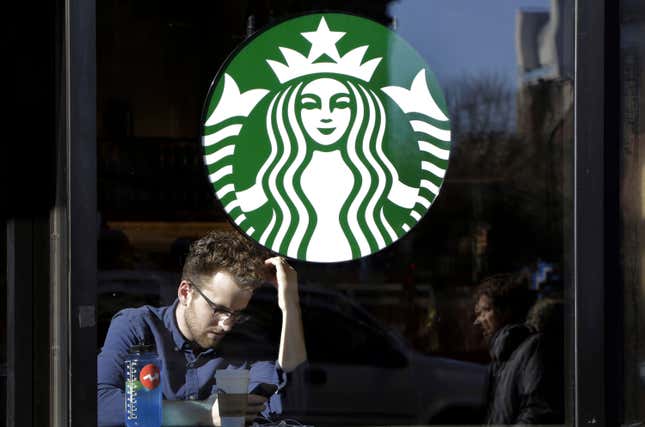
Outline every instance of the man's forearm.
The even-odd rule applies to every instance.
[[[298,301],[291,301],[286,303],[282,308],[282,325],[278,361],[281,368],[286,372],[291,372],[299,365],[307,360],[307,356],[305,344],[300,305]]]
[[[164,400],[162,404],[162,412],[163,418],[162,425],[166,426],[207,425],[213,425],[211,413],[212,402],[206,401],[202,401]]]
[[[124,425],[125,413],[125,393],[119,388],[113,386],[102,384],[98,384],[97,416],[97,423],[99,427],[112,427]]]
[[[176,426],[197,425],[202,426],[209,425],[213,425],[213,418],[212,409],[215,399],[211,398],[204,401],[162,400],[162,425],[167,426]],[[121,390],[115,389],[107,393],[104,392],[99,398],[99,426],[111,427],[123,425],[124,421],[124,394]]]
[[[276,285],[278,293],[278,304],[282,312],[282,324],[278,363],[284,372],[290,372],[307,359],[298,290],[298,280],[296,271],[287,263],[283,257],[273,257],[266,260],[265,263],[274,265],[276,269]]]

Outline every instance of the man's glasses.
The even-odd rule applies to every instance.
[[[204,299],[210,307],[212,311],[214,316],[218,319],[228,321],[235,323],[242,323],[246,322],[251,319],[251,316],[246,313],[242,312],[236,312],[229,309],[225,307],[219,305],[210,300],[200,289],[200,288],[190,281],[187,281]]]

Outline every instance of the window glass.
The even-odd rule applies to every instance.
[[[621,64],[622,116],[621,201],[621,209],[623,232],[622,244],[624,284],[624,382],[625,386],[624,413],[624,424],[645,420],[645,342],[643,338],[643,328],[645,324],[645,248],[645,100],[643,89],[645,85],[645,5],[636,1],[623,1],[621,11]]]
[[[286,392],[284,413],[304,423],[419,425],[430,423],[477,424],[496,413],[490,402],[513,400],[511,388],[500,384],[497,397],[484,393],[491,360],[485,322],[475,315],[477,288],[487,278],[500,273],[508,274],[515,288],[521,288],[523,297],[498,297],[490,302],[499,317],[490,334],[512,324],[523,324],[533,301],[547,301],[535,310],[520,344],[553,333],[553,373],[561,379],[550,385],[554,391],[554,421],[564,422],[564,381],[563,310],[568,310],[571,282],[569,243],[572,238],[573,56],[573,1],[525,0],[510,2],[483,2],[475,0],[445,0],[357,1],[348,6],[334,1],[317,1],[306,7],[294,2],[175,2],[142,0],[135,2],[97,2],[97,88],[99,241],[98,344],[102,346],[113,315],[126,307],[170,305],[175,301],[183,262],[192,242],[213,230],[236,230],[215,198],[204,167],[199,124],[210,83],[226,59],[248,36],[272,23],[307,12],[332,9],[367,17],[392,29],[418,51],[431,68],[445,94],[451,120],[452,142],[450,162],[441,193],[424,218],[402,240],[368,257],[344,263],[290,262],[298,272],[305,336],[310,363],[304,379],[310,396],[305,406]],[[281,319],[274,291],[267,287],[256,292],[249,305],[250,321],[233,329],[221,343],[231,354],[248,359],[277,358]],[[524,311],[513,309],[526,300]]]

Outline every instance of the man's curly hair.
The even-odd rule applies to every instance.
[[[252,243],[238,233],[223,231],[213,231],[191,244],[190,249],[185,261],[182,273],[182,280],[198,280],[204,276],[210,276],[220,271],[226,272],[233,275],[240,287],[246,289],[255,289],[268,279],[269,269],[264,263],[265,259],[271,256],[269,252]]]
[[[485,278],[475,290],[474,299],[475,304],[481,296],[487,296],[490,300],[494,310],[499,313],[503,313],[509,315],[509,320],[514,323],[523,323],[526,319],[527,314],[533,302],[533,297],[527,286],[527,283],[518,276],[510,273],[500,273]]]

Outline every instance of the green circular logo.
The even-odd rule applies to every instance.
[[[256,36],[235,53],[213,82],[204,109],[202,142],[210,181],[225,211],[243,232],[261,244],[284,256],[313,262],[335,262],[356,259],[374,253],[399,240],[423,217],[438,194],[447,169],[451,143],[450,125],[443,93],[427,64],[411,46],[389,29],[370,20],[350,15],[329,13],[307,15],[280,23]]]

